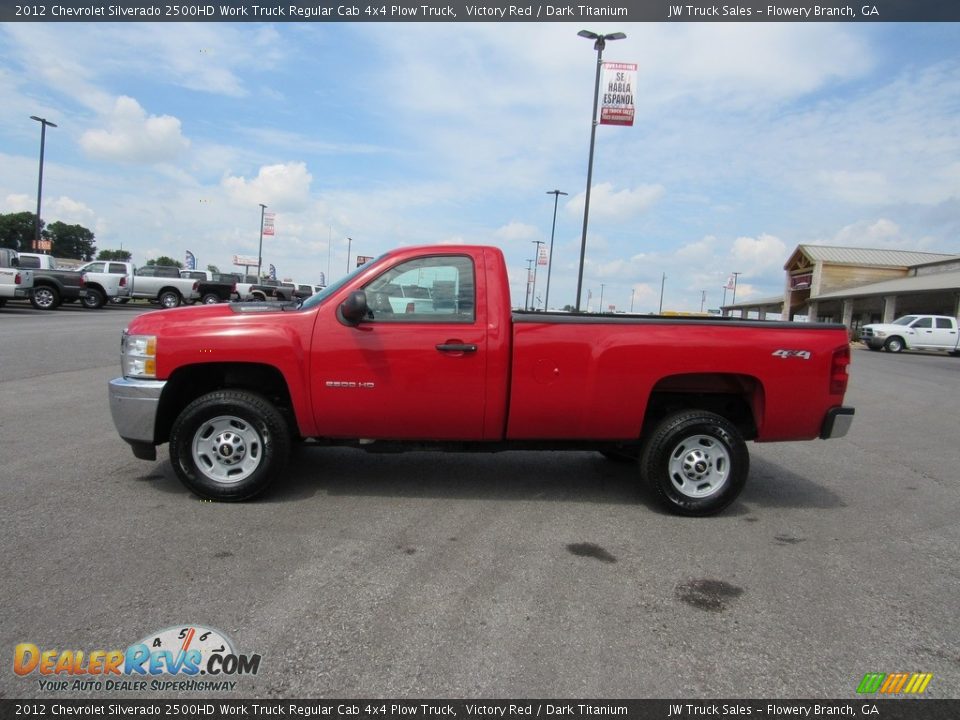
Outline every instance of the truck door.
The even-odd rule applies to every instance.
[[[930,338],[931,345],[939,349],[955,349],[958,341],[958,336],[955,321],[945,317],[936,317]]]
[[[414,257],[387,270],[364,286],[369,310],[367,318],[356,327],[331,317],[317,325],[321,333],[315,338],[311,369],[316,424],[320,435],[363,438],[441,440],[482,439],[485,406],[487,354],[486,307],[477,299],[483,297],[482,277],[469,254]]]

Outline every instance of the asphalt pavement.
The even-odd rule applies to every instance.
[[[39,672],[20,677],[12,669],[15,646],[30,642],[42,650],[119,650],[170,627],[213,628],[231,638],[237,653],[262,656],[257,674],[230,675],[237,687],[216,697],[303,698],[853,698],[865,672],[932,672],[926,697],[960,698],[960,480],[956,412],[960,398],[960,359],[938,355],[873,353],[855,346],[847,402],[858,409],[851,433],[843,440],[749,446],[753,465],[741,499],[718,517],[680,518],[662,511],[632,465],[616,463],[590,452],[374,455],[351,449],[298,448],[284,480],[265,498],[241,505],[203,502],[179,485],[163,447],[156,462],[137,461],[116,434],[107,405],[107,381],[119,374],[119,332],[142,307],[110,306],[96,312],[73,306],[45,313],[11,302],[0,313],[0,698],[209,697],[210,692],[44,689]]]

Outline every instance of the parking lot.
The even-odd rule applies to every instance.
[[[18,678],[10,668],[15,645],[27,642],[49,649],[120,650],[167,627],[195,624],[222,630],[241,652],[263,656],[257,675],[235,676],[236,690],[217,697],[304,698],[690,697],[853,698],[865,672],[932,672],[927,697],[960,697],[960,492],[958,467],[960,360],[942,355],[874,353],[855,347],[847,402],[858,410],[850,435],[838,441],[751,446],[752,464],[748,484],[738,502],[718,517],[692,520],[663,513],[633,466],[611,462],[595,453],[545,453],[373,455],[350,449],[300,448],[283,483],[260,501],[236,505],[201,502],[175,479],[163,447],[156,462],[137,461],[112,427],[105,384],[119,373],[119,332],[142,307],[109,306],[95,312],[71,305],[50,313],[12,302],[0,312],[0,507],[1,697],[148,697],[173,693],[44,692],[35,675]]]

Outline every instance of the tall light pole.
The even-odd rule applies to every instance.
[[[705,304],[706,290],[702,290],[701,293],[701,305],[700,312],[703,313]]]
[[[662,314],[662,310],[664,290],[665,283],[666,277],[665,273],[662,273],[662,278],[660,296],[659,307],[658,314]]]
[[[42,187],[44,158],[45,138],[45,131],[47,126],[58,127],[57,125],[43,118],[31,115],[31,119],[41,123],[41,136],[39,166],[39,173],[36,216],[35,221],[35,234],[34,249],[39,249],[41,240],[41,209]]]
[[[601,287],[599,303],[600,312],[603,313],[604,310],[603,305],[603,299],[605,284],[601,282]]]
[[[531,309],[535,310],[536,298],[535,294],[537,273],[537,267],[539,263],[540,253],[540,246],[545,242],[537,240],[538,241],[530,241],[536,245],[536,249],[533,270],[533,288],[531,294]]]
[[[264,220],[266,205],[262,203],[258,205],[261,207],[261,213],[260,234],[258,254],[258,264],[257,281],[261,281],[262,259],[262,248],[264,224]]]
[[[630,312],[633,313],[634,309],[635,288],[631,288],[631,295]]]
[[[549,254],[548,259],[548,272],[545,296],[544,305],[544,310],[549,311],[549,297],[550,281],[552,269],[552,257],[554,241],[557,210],[558,200],[560,195],[567,195],[569,194],[556,189],[545,194],[555,194],[555,206],[554,210]]]
[[[576,311],[580,312],[581,304],[581,295],[587,233],[589,208],[592,180],[593,163],[597,120],[597,112],[602,61],[602,53],[607,40],[617,40],[626,38],[625,33],[619,32],[602,35],[585,30],[581,30],[577,35],[584,38],[595,40],[594,48],[597,52],[597,64],[594,96],[591,121],[591,133],[585,201],[582,235],[577,286]]]
[[[740,272],[733,272],[732,274],[734,278],[733,294],[731,304],[735,304],[736,298],[736,294],[738,279],[739,274],[743,274]]]
[[[348,248],[346,266],[347,273],[351,272],[350,271],[350,259],[352,244],[352,238],[348,236]]]

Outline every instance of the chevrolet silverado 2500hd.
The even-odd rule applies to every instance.
[[[709,319],[511,312],[507,272],[500,249],[482,246],[435,246],[393,250],[297,305],[246,303],[189,308],[137,316],[123,333],[121,360],[123,376],[109,382],[110,406],[117,429],[140,459],[156,459],[156,445],[168,442],[172,467],[185,485],[202,497],[227,501],[253,498],[281,474],[293,441],[310,438],[328,444],[470,450],[529,449],[588,449],[639,454],[641,476],[650,481],[667,507],[680,514],[707,515],[723,509],[738,496],[747,478],[749,459],[746,443],[840,437],[847,432],[854,410],[843,406],[850,352],[846,329],[840,325]]]

